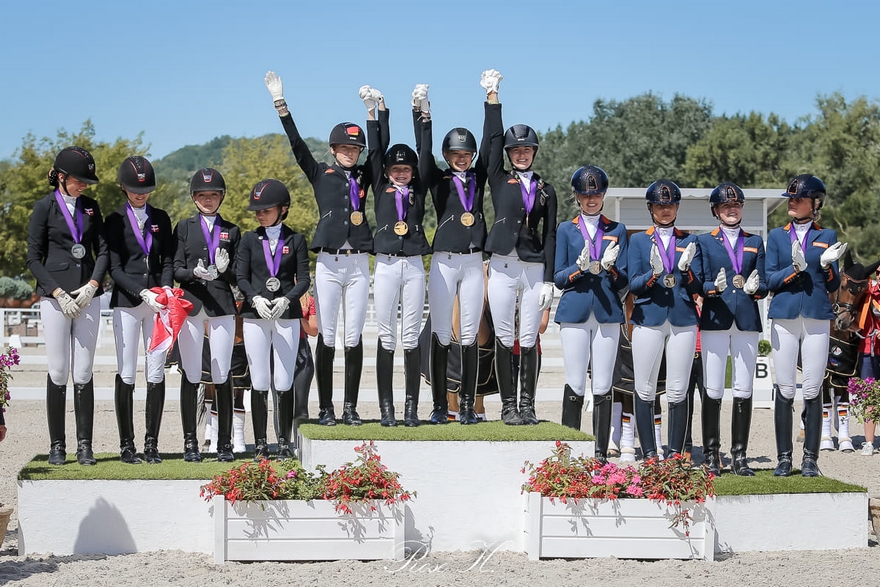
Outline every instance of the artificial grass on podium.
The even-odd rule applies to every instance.
[[[68,454],[66,464],[58,466],[48,465],[48,454],[38,455],[19,472],[18,479],[32,481],[55,480],[190,480],[209,481],[213,476],[227,471],[251,460],[253,456],[247,453],[233,462],[221,462],[203,455],[204,461],[200,463],[189,463],[183,460],[183,453],[162,454],[162,464],[149,464],[145,462],[135,465],[122,463],[118,453],[100,453],[95,455],[98,464],[91,466],[82,466],[77,463],[75,454]]]
[[[717,496],[765,495],[774,494],[842,493],[865,493],[867,488],[847,483],[828,477],[805,478],[800,475],[800,470],[793,470],[791,477],[775,477],[772,469],[755,469],[755,477],[745,477],[727,473],[715,478],[714,487]]]
[[[462,425],[456,421],[443,425],[435,425],[422,423],[419,427],[404,427],[401,420],[397,427],[384,427],[377,421],[366,421],[360,426],[348,426],[344,425],[326,426],[311,423],[300,425],[299,430],[301,435],[313,440],[438,441],[482,441],[486,442],[501,441],[592,441],[594,437],[574,429],[551,422],[542,422],[533,426],[509,426],[497,419],[472,425]]]

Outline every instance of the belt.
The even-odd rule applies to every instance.
[[[445,253],[449,255],[464,255],[483,252],[481,248],[473,247],[461,252],[453,251],[435,251],[435,253]]]
[[[340,255],[349,256],[355,254],[360,254],[365,252],[354,249],[332,249],[324,247],[325,248],[321,248],[321,252],[327,253],[338,256]]]

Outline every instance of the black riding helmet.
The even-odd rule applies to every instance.
[[[366,146],[366,139],[363,129],[355,123],[347,122],[336,124],[331,131],[328,141],[331,147],[335,145],[354,145],[364,149]]]
[[[273,224],[273,226],[286,219],[288,212],[282,208],[286,206],[289,207],[291,200],[289,191],[283,183],[276,179],[264,179],[257,183],[251,191],[247,210],[252,211],[267,210],[278,206],[279,212],[278,216]]]
[[[392,165],[408,165],[415,171],[418,165],[418,157],[416,153],[412,148],[405,144],[395,144],[389,148],[384,157],[384,167],[387,171]]]
[[[131,156],[124,160],[120,166],[118,172],[117,181],[121,187],[129,192],[137,194],[145,194],[153,192],[156,188],[156,179],[154,170],[150,162],[145,158],[141,156]]]
[[[57,174],[62,173],[90,185],[98,184],[99,180],[96,174],[96,167],[94,159],[90,153],[85,149],[77,146],[72,146],[64,149],[57,154],[54,163],[53,170],[57,182]],[[52,183],[52,172],[50,172],[50,183]]]
[[[478,149],[476,140],[473,134],[465,128],[458,127],[449,131],[445,136],[442,142],[441,151],[451,151],[462,150],[476,153]]]

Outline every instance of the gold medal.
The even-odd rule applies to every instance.
[[[394,224],[394,233],[400,236],[406,235],[408,232],[408,225],[403,221],[399,221]]]
[[[364,216],[362,212],[358,211],[353,211],[350,215],[350,219],[352,224],[356,226],[361,225],[364,221]]]
[[[589,270],[589,272],[594,275],[598,275],[601,271],[601,263],[597,260],[595,260],[590,263]]]
[[[672,274],[668,274],[663,277],[663,285],[667,288],[673,288],[676,284],[676,277]]]
[[[475,218],[473,214],[469,212],[462,213],[460,220],[462,225],[469,227],[473,225],[475,221]]]
[[[741,275],[737,274],[732,278],[732,282],[734,286],[735,287],[741,289],[742,289],[745,283],[745,278]]]

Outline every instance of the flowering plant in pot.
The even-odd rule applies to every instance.
[[[18,351],[15,347],[7,346],[5,354],[0,354],[0,411],[5,412],[11,398],[9,391],[9,382],[13,377],[10,371],[13,366],[19,365],[20,359]]]
[[[619,499],[648,499],[664,503],[674,509],[673,526],[682,526],[687,535],[692,518],[687,503],[703,503],[708,497],[714,496],[713,475],[701,467],[694,467],[682,457],[677,456],[661,461],[654,458],[643,461],[638,467],[618,465],[583,456],[572,457],[570,445],[557,440],[553,454],[536,465],[527,461],[521,471],[529,475],[529,479],[522,487],[522,492],[535,492],[552,500],[558,499],[564,503],[586,499],[614,500]]]
[[[850,400],[850,405],[854,414],[861,423],[870,422],[877,423],[880,419],[880,382],[872,378],[860,379],[862,378],[851,378],[848,383],[848,389]]]

